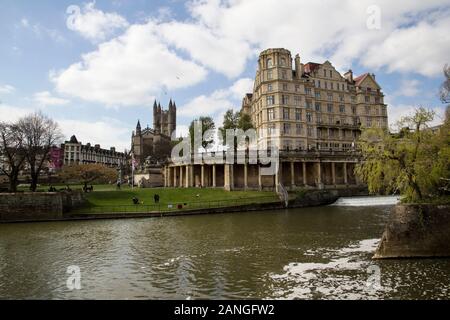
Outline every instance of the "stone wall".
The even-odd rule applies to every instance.
[[[350,187],[348,188],[335,189],[317,190],[306,190],[302,192],[298,192],[296,198],[289,201],[289,207],[305,207],[327,205],[331,204],[337,201],[341,197],[360,196],[364,196],[368,195],[368,191],[366,187]]]
[[[450,257],[450,205],[397,205],[393,209],[379,245],[374,256],[375,259],[386,258],[432,257]]]
[[[0,193],[0,222],[25,221],[33,221],[58,220],[63,218],[65,213],[70,211],[74,208],[82,205],[85,200],[82,192],[72,191],[74,192],[46,193]]]

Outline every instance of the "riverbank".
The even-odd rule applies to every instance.
[[[58,207],[57,212],[50,215],[45,215],[45,207],[33,211],[32,205],[34,196],[39,198],[39,194],[19,194],[18,197],[22,199],[27,198],[28,205],[22,209],[16,200],[15,205],[9,207],[9,214],[0,214],[0,222],[66,221],[73,220],[144,218],[213,214],[286,209],[285,203],[280,201],[275,193],[271,192],[247,191],[225,191],[221,189],[166,189],[149,189],[121,190],[98,192],[87,194],[82,194],[84,204],[78,203],[71,209],[67,205]],[[332,204],[340,197],[366,195],[367,191],[363,188],[348,188],[346,189],[318,190],[304,190],[290,194],[290,200],[287,208],[295,208],[321,206]],[[155,194],[160,195],[161,202],[157,203],[146,204],[147,199],[152,199]],[[129,202],[133,196],[142,200],[136,205],[123,205],[125,201]],[[53,198],[58,199],[58,193],[49,194],[45,197],[53,196]],[[78,194],[76,198],[78,199],[80,192],[75,190],[74,194]],[[28,210],[28,214],[23,214],[24,210]],[[58,205],[62,201],[55,200]],[[13,211],[19,208],[18,212]]]

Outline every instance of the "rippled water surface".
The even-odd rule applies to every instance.
[[[319,207],[281,211],[145,219],[0,225],[0,298],[93,299],[191,299],[245,298],[310,299],[450,298],[450,259],[425,259],[373,261],[371,257],[381,235],[389,213],[389,207]],[[81,271],[81,290],[69,291],[66,286],[67,266],[78,265]]]

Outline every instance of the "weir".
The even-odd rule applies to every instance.
[[[338,199],[335,203],[331,204],[331,206],[380,206],[395,205],[400,202],[400,196],[368,196],[366,197],[342,197]]]

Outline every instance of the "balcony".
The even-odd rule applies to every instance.
[[[339,121],[337,121],[333,123],[316,121],[316,124],[318,128],[328,128],[353,129],[360,129],[361,123],[355,124],[342,123]]]

